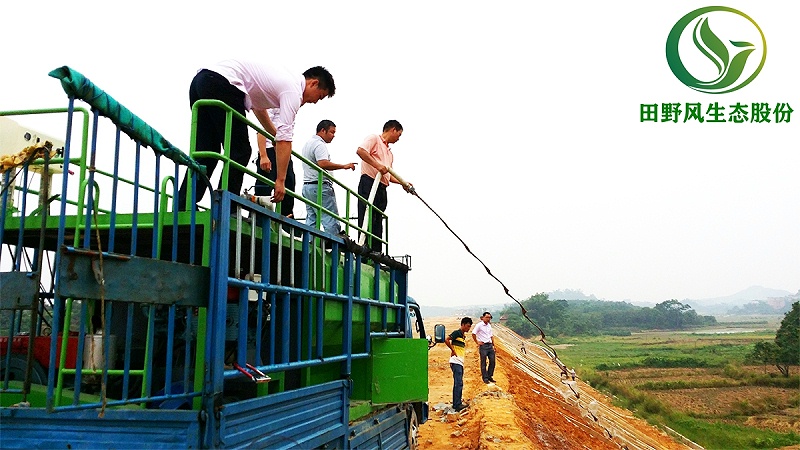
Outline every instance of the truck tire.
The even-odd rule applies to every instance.
[[[412,405],[408,405],[408,428],[407,432],[408,442],[408,448],[412,450],[418,450],[418,443],[419,421],[415,409]]]
[[[9,380],[24,382],[27,365],[26,356],[12,353],[8,362],[8,367],[6,367],[6,356],[0,356],[0,381],[5,380],[6,373],[8,370]],[[37,361],[33,361],[31,373],[31,384],[47,385],[47,373]]]

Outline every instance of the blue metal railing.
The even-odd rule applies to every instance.
[[[216,228],[212,237],[212,279],[216,280],[210,314],[216,317],[216,327],[224,323],[225,318],[238,324],[237,333],[215,337],[216,347],[206,356],[211,360],[225,360],[231,367],[211,382],[221,387],[223,379],[244,376],[241,368],[251,366],[261,372],[270,373],[342,362],[342,375],[349,375],[352,360],[370,357],[370,339],[375,336],[400,337],[405,335],[407,317],[406,290],[407,271],[391,269],[387,272],[373,268],[375,277],[362,278],[362,257],[347,251],[341,238],[331,236],[311,227],[286,219],[272,211],[224,191],[218,191],[214,195]],[[360,308],[365,316],[356,325],[364,327],[363,335],[354,335],[354,308]],[[290,268],[295,269],[288,274],[273,269],[275,278],[268,268],[282,267],[297,254]],[[249,250],[257,249],[260,260],[256,262],[253,253],[245,254],[243,240],[250,240]],[[379,311],[378,321],[372,319],[372,310]],[[239,219],[245,212],[249,214],[247,222]],[[370,289],[364,289],[366,280],[370,282]],[[228,356],[231,349],[235,350],[235,357]],[[229,273],[231,265],[237,269]]]
[[[178,262],[181,247],[187,246],[179,232],[177,212],[168,221],[157,205],[173,201],[177,188],[172,177],[161,178],[162,161],[172,163],[159,154],[154,155],[154,170],[144,170],[140,143],[121,139],[120,126],[113,127],[113,170],[106,172],[99,168],[111,152],[99,150],[108,147],[104,139],[108,130],[95,110],[90,121],[86,110],[75,107],[74,99],[70,99],[68,108],[14,113],[19,114],[66,113],[67,130],[63,158],[54,158],[53,163],[64,163],[64,173],[53,178],[61,177],[57,213],[45,218],[50,203],[33,211],[28,202],[40,194],[31,187],[27,166],[17,175],[25,181],[15,189],[20,197],[18,213],[8,208],[13,190],[3,191],[0,215],[0,242],[13,242],[11,272],[31,271],[20,263],[28,252],[38,254],[29,222],[47,221],[48,251],[55,259],[54,268],[61,267],[65,259],[91,255],[97,285],[101,285],[100,298],[63,297],[58,290],[40,288],[40,297],[50,294],[52,301],[42,302],[39,312],[49,315],[47,326],[52,329],[48,357],[35,363],[46,368],[46,404],[49,410],[83,409],[134,404],[153,407],[185,403],[202,394],[195,386],[195,355],[198,331],[195,306],[118,299],[104,300],[103,260],[125,255]],[[10,309],[10,318],[17,326],[9,328],[4,367],[10,367],[12,337],[20,334],[22,320],[30,320],[29,307]],[[72,131],[75,113],[83,116],[83,139],[73,140]],[[10,370],[6,370],[0,389],[4,392],[20,392],[10,388]],[[142,193],[150,193],[154,207],[141,207]],[[48,280],[54,286],[59,284],[60,273],[53,271]],[[152,174],[148,181],[153,187],[141,184],[142,174]],[[150,238],[148,249],[142,246],[141,237]],[[4,255],[0,252],[0,262],[7,271]],[[161,255],[163,246],[168,244],[167,257]],[[115,338],[121,343],[117,346],[107,345]],[[114,369],[115,358],[123,368]],[[193,225],[187,233],[193,237],[195,230]],[[15,379],[25,375],[17,371]],[[94,342],[100,342],[99,353]],[[3,175],[8,182],[10,172]],[[165,239],[167,228],[172,232]]]
[[[15,189],[22,201],[18,214],[6,208],[12,192],[3,192],[0,216],[0,242],[12,243],[11,259],[0,253],[2,271],[11,270],[22,284],[26,276],[25,253],[43,250],[55,260],[48,281],[51,287],[28,289],[41,300],[39,321],[51,330],[46,358],[40,361],[46,372],[45,406],[51,411],[81,410],[102,407],[178,407],[202,396],[204,405],[212,411],[215,397],[224,390],[224,381],[260,371],[269,373],[339,363],[342,377],[351,374],[352,361],[370,356],[372,336],[402,337],[407,329],[406,269],[381,270],[379,265],[347,250],[344,240],[287,218],[226,191],[215,191],[211,212],[177,212],[177,184],[180,168],[160,154],[142,152],[142,143],[121,138],[121,127],[77,106],[71,97],[68,108],[51,112],[66,113],[66,136],[64,154],[52,162],[64,164],[64,174],[54,176],[62,190],[37,211],[29,207],[40,194],[29,182],[27,167],[19,175],[24,182]],[[163,302],[142,297],[135,288],[125,296],[114,290],[125,280],[111,278],[113,264],[132,264],[141,260],[209,267],[208,303]],[[32,316],[30,305],[2,309],[10,322],[4,365],[8,368],[13,339],[24,331],[23,321]],[[44,218],[47,246],[37,248],[35,226]],[[11,387],[8,369],[0,387],[4,393],[21,393]],[[84,119],[76,140],[72,138],[75,116]],[[146,275],[140,265],[129,274],[132,278]],[[53,200],[57,213],[45,218]],[[72,285],[72,276],[84,285]],[[84,273],[72,267],[85,266]]]
[[[81,381],[85,375],[101,375],[103,389],[110,383],[109,375],[117,376],[116,383],[121,385],[116,399],[100,398],[103,406],[134,404],[146,404],[153,405],[190,399],[200,395],[191,383],[194,379],[193,352],[196,327],[192,327],[193,307],[121,301],[105,303],[101,297],[100,301],[81,301],[78,330],[76,366],[74,370],[64,368],[63,357],[59,365],[59,374],[54,395],[48,395],[48,407],[59,409],[97,408],[96,402],[81,402]],[[164,228],[172,227],[170,261],[177,262],[178,247],[184,245],[177,236],[178,224],[177,217],[173,214],[173,221],[160,220],[159,207],[139,212],[139,192],[151,192],[153,205],[159,205],[169,194],[160,173],[163,156],[155,154],[154,171],[143,171],[141,146],[140,142],[133,142],[135,161],[129,174],[133,176],[132,183],[121,176],[121,129],[117,126],[115,130],[113,173],[111,180],[111,208],[107,219],[108,225],[98,223],[99,185],[95,178],[99,128],[99,116],[96,111],[93,116],[91,147],[86,188],[81,185],[79,205],[84,203],[84,194],[86,207],[78,209],[85,214],[83,226],[83,248],[98,250],[98,254],[108,256],[117,251],[117,240],[123,230],[129,239],[129,247],[121,250],[122,254],[161,259]],[[119,370],[108,369],[113,366],[111,345],[103,345],[102,369],[85,369],[86,344],[98,335],[96,323],[90,323],[99,316],[103,318],[100,325],[102,336],[112,336],[114,332],[124,332],[124,345],[116,347],[122,352],[123,369]],[[132,187],[133,197],[132,212],[121,218],[119,203],[121,184]],[[61,393],[66,387],[65,376],[74,375],[72,400],[70,405],[61,408]],[[138,239],[142,232],[150,234],[150,250],[140,247]],[[151,188],[145,188],[141,183],[141,173],[152,173]],[[100,307],[106,314],[89,316],[88,306]],[[66,302],[65,318],[72,314],[73,301]],[[183,353],[183,358],[174,359],[176,348]],[[105,240],[97,236],[101,230],[108,233]],[[58,230],[65,229],[63,215]],[[177,190],[173,178],[172,199]],[[59,251],[56,264],[65,256]],[[195,231],[192,226],[188,234],[193,235]],[[65,326],[64,335],[68,334],[69,327]],[[144,343],[140,338],[144,330]]]

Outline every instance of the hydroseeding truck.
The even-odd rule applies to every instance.
[[[194,139],[199,108],[221,108],[228,116],[228,134],[233,121],[243,121],[254,133],[269,134],[219,101],[201,100],[192,106],[192,136],[188,155],[78,72],[64,66],[49,73],[61,82],[68,99],[66,108],[0,112],[0,332],[0,448],[283,448],[392,449],[415,448],[417,427],[428,417],[428,345],[419,306],[408,294],[409,256],[395,258],[372,252],[348,237],[360,234],[378,240],[350,219],[361,196],[334,179],[347,205],[339,219],[348,236],[333,235],[280,214],[261,201],[224,190],[230,170],[245,170],[247,179],[273,182],[229,160],[227,146],[222,154],[195,151]],[[195,157],[213,157],[222,160],[221,186],[206,206],[178,205],[178,183],[187,172],[193,183],[209,183]],[[64,133],[55,139],[22,125],[38,120],[62,123]],[[320,202],[309,202],[320,215],[325,211]],[[320,184],[329,175],[318,168]],[[296,193],[286,191],[300,201],[309,203]]]

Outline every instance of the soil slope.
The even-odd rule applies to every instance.
[[[497,362],[493,384],[484,384],[481,379],[478,352],[469,334],[465,358],[464,397],[471,407],[457,414],[451,409],[453,380],[448,361],[451,351],[442,343],[429,351],[429,402],[431,409],[429,421],[419,427],[420,449],[444,449],[455,448],[512,450],[517,449],[646,449],[677,449],[700,448],[687,441],[681,442],[632,415],[629,411],[612,406],[610,400],[581,381],[563,380],[557,366],[543,348],[532,342],[526,342],[509,330],[497,324],[492,324],[496,334]],[[444,323],[449,333],[459,326],[455,318],[439,319],[426,319],[426,329],[432,330],[435,323]]]

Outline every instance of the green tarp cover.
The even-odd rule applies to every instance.
[[[89,104],[94,109],[114,122],[128,136],[146,146],[162,154],[177,163],[187,166],[191,169],[203,174],[202,166],[168,141],[158,132],[126,108],[80,73],[66,66],[50,71],[49,76],[60,80],[63,88],[68,96],[80,99]]]

